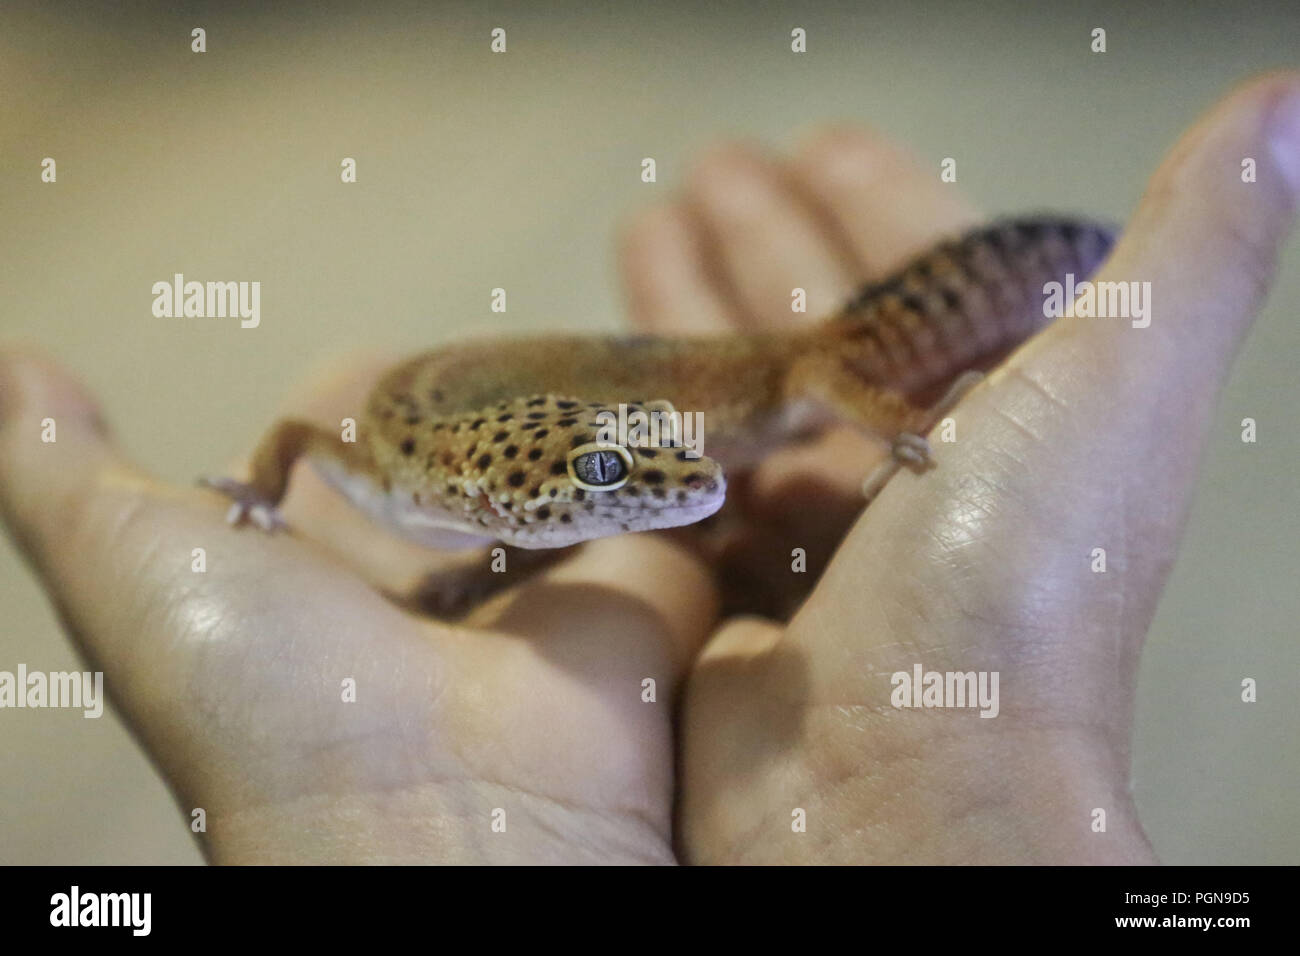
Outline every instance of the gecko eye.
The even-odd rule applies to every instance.
[[[568,473],[574,484],[581,488],[596,491],[614,490],[627,482],[633,463],[631,454],[622,446],[597,443],[592,442],[574,449],[568,457]]]

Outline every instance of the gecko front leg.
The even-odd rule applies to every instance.
[[[245,482],[227,477],[203,477],[198,482],[231,498],[233,502],[227,514],[228,523],[236,525],[247,519],[265,531],[272,533],[286,526],[277,508],[286,493],[292,467],[299,458],[306,456],[335,463],[348,473],[373,474],[373,463],[367,450],[358,443],[345,443],[335,434],[309,422],[287,419],[277,422],[259,443],[252,456],[250,479]]]

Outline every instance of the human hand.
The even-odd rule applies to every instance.
[[[701,862],[1121,863],[1153,860],[1129,795],[1129,753],[1135,680],[1141,645],[1171,564],[1219,385],[1271,284],[1278,248],[1290,230],[1300,178],[1300,81],[1293,72],[1248,82],[1208,112],[1171,151],[1097,281],[1149,281],[1154,314],[1148,329],[1115,319],[1063,318],[1033,339],[958,407],[956,444],[936,444],[937,469],[896,478],[853,527],[789,626],[735,619],[711,639],[685,686],[677,843],[686,860]],[[846,289],[977,218],[948,187],[877,138],[849,130],[820,137],[787,164],[739,148],[718,152],[700,168],[682,203],[651,212],[630,231],[624,254],[634,315],[651,331],[789,324],[789,289],[808,288],[811,317],[844,297]],[[791,546],[828,556],[840,538],[846,507],[871,464],[863,442],[842,433],[768,461],[749,488],[750,544],[734,553],[740,580],[763,553],[788,571]],[[973,710],[904,710],[891,707],[892,673],[924,671],[999,672],[1002,705],[996,719],[980,719]],[[1243,158],[1257,159],[1258,182],[1241,182]],[[1106,549],[1107,574],[1093,573],[1093,549]],[[791,832],[795,807],[807,812],[807,833]],[[1106,810],[1107,831],[1092,833],[1094,807]]]
[[[172,787],[187,818],[195,807],[206,811],[203,850],[214,862],[670,862],[673,764],[671,706],[675,686],[717,613],[707,569],[670,542],[649,534],[595,542],[570,560],[478,607],[459,625],[444,624],[405,613],[384,597],[448,560],[397,540],[369,523],[309,472],[300,468],[284,508],[292,532],[274,535],[224,525],[225,502],[209,490],[165,485],[131,465],[107,434],[94,401],[60,369],[27,354],[0,354],[0,513],[49,592],[71,636],[94,667],[104,670],[108,693]],[[324,375],[291,398],[287,412],[328,421],[354,413],[378,365],[352,361],[345,373]],[[642,679],[657,680],[657,703],[642,702]],[[46,417],[56,421],[57,442],[39,440]],[[204,548],[206,571],[192,571],[193,548]],[[505,811],[505,833],[493,832],[495,809]],[[347,680],[355,681],[355,703],[343,700]]]

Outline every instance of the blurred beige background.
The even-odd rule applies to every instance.
[[[89,380],[128,449],[148,468],[179,483],[219,467],[257,437],[289,384],[319,360],[362,346],[407,349],[486,329],[614,328],[622,319],[611,246],[617,222],[636,207],[668,194],[703,145],[734,134],[787,146],[822,120],[868,121],[911,143],[926,161],[958,156],[960,185],[990,211],[1077,210],[1123,220],[1166,147],[1206,104],[1247,73],[1297,63],[1300,7],[1286,4],[706,4],[598,4],[536,10],[501,4],[313,7],[310,14],[218,7],[210,13],[9,5],[0,13],[0,337],[36,342]],[[1300,352],[1300,248],[1290,245],[1278,285],[1226,388],[1187,536],[1142,659],[1133,783],[1146,827],[1161,857],[1169,863],[1300,863],[1297,720],[1300,523],[1295,473],[1300,451],[1295,362]],[[112,712],[96,722],[72,712],[0,710],[0,863],[199,863],[187,825],[157,774]],[[80,666],[36,582],[10,545],[0,542],[0,668],[66,669]],[[150,286],[173,275],[262,281],[262,327],[243,331],[235,320],[153,318]],[[499,285],[510,293],[507,315],[489,312],[489,291]],[[1259,703],[1239,703],[1242,676],[1260,680]],[[509,53],[489,54],[489,30],[507,28]],[[1258,419],[1260,443],[1242,445],[1237,422]],[[1107,28],[1109,53],[1089,53],[1091,27]],[[339,183],[343,156],[358,159],[359,183]],[[809,53],[789,53],[790,29],[808,30]],[[657,158],[659,183],[640,183],[639,161]],[[42,157],[57,158],[58,184],[39,182]],[[192,27],[207,29],[207,54],[190,53]]]

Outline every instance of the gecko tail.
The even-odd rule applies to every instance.
[[[1093,276],[1112,251],[1118,233],[1114,226],[1093,221],[1046,214],[1000,220],[938,245],[881,280],[870,284],[826,324],[846,358],[865,377],[911,395],[948,380],[964,369],[977,367],[1019,345],[1054,319],[1053,283],[1068,291]]]

